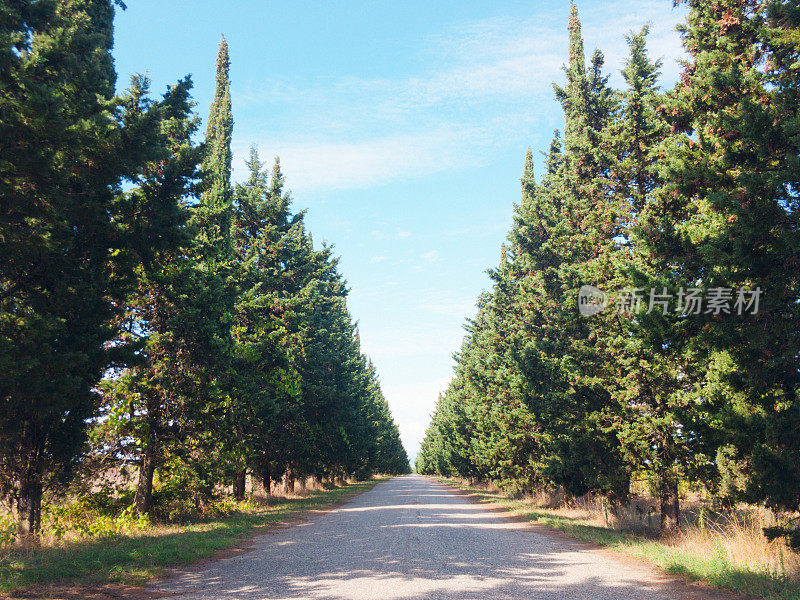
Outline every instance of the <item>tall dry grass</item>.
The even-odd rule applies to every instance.
[[[665,541],[672,546],[703,556],[725,559],[733,565],[754,571],[786,576],[800,581],[800,554],[791,551],[782,539],[770,541],[764,536],[763,528],[775,524],[775,516],[763,508],[747,507],[714,516],[701,512],[693,522],[684,525],[681,530],[669,536]]]
[[[685,503],[680,530],[665,536],[658,536],[660,516],[652,499],[639,497],[621,505],[614,506],[604,498],[590,495],[568,500],[559,492],[539,492],[525,497],[522,501],[548,514],[593,526],[642,535],[655,539],[668,546],[703,558],[726,561],[732,565],[756,572],[788,577],[800,582],[800,554],[793,552],[782,539],[770,541],[764,535],[763,528],[775,525],[779,519],[767,508],[745,505],[740,505],[726,511],[713,511],[706,504],[696,500]]]

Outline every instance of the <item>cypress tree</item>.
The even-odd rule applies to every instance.
[[[664,171],[666,183],[661,205],[670,220],[654,247],[665,260],[677,266],[691,284],[707,290],[725,288],[762,290],[758,311],[735,309],[736,294],[731,300],[731,314],[716,315],[706,312],[687,320],[686,327],[696,347],[712,348],[718,353],[708,378],[721,382],[713,401],[723,404],[729,435],[748,474],[747,498],[780,509],[797,510],[800,503],[800,473],[797,461],[800,416],[797,327],[800,321],[797,258],[800,253],[797,183],[800,172],[798,137],[797,45],[800,17],[791,3],[777,1],[727,0],[716,2],[697,0],[688,2],[690,13],[682,35],[690,57],[680,82],[663,109],[674,131]]]
[[[2,492],[13,500],[21,536],[35,534],[39,528],[42,490],[65,477],[76,459],[83,437],[84,421],[92,411],[91,385],[99,378],[107,358],[101,347],[109,333],[104,324],[112,309],[105,296],[110,289],[108,248],[114,231],[106,215],[123,171],[111,169],[106,153],[115,149],[112,97],[115,78],[110,52],[113,10],[109,3],[96,3],[84,9],[76,3],[46,6],[40,14],[33,2],[17,3],[3,36],[2,165],[0,241],[3,259],[0,269],[0,286],[4,290],[0,310],[0,395],[2,399]],[[80,19],[81,25],[70,29],[69,19]],[[95,166],[85,173],[81,170],[96,160]],[[78,54],[81,46],[94,50]]]
[[[603,54],[596,50],[586,70],[580,21],[573,3],[569,23],[569,62],[566,68],[567,86],[554,88],[565,112],[564,152],[558,170],[552,177],[551,189],[559,196],[549,243],[556,253],[557,261],[549,275],[546,289],[553,307],[544,313],[544,336],[551,340],[548,354],[566,388],[552,395],[555,431],[559,476],[568,490],[577,493],[594,490],[620,497],[627,496],[629,475],[624,466],[612,425],[617,410],[607,383],[610,368],[606,352],[613,315],[601,312],[590,319],[581,316],[577,309],[578,289],[588,284],[607,290],[617,288],[618,276],[614,268],[621,223],[620,207],[609,191],[609,175],[613,158],[609,142],[609,127],[618,109],[618,95],[607,86],[607,77],[602,74]]]
[[[648,481],[660,504],[661,527],[668,530],[677,527],[680,513],[679,482],[696,476],[710,465],[703,430],[703,408],[695,394],[696,370],[689,365],[702,363],[700,354],[690,354],[680,317],[674,314],[674,306],[650,308],[647,296],[641,311],[620,314],[611,350],[619,368],[617,380],[626,384],[612,387],[621,407],[619,427],[624,450],[631,466]],[[617,151],[617,159],[613,167],[612,188],[624,207],[623,249],[615,257],[623,288],[676,294],[680,284],[673,276],[673,270],[653,250],[651,242],[655,233],[663,226],[658,199],[663,184],[659,169],[669,128],[657,109],[664,101],[658,87],[659,63],[646,56],[647,27],[627,37],[631,54],[622,73],[627,85],[621,117],[612,129],[613,144]]]
[[[158,383],[148,414],[153,414],[147,431],[163,433],[158,437],[148,435],[145,456],[152,455],[154,467],[140,469],[136,498],[137,511],[148,512],[153,494],[153,471],[160,465],[164,490],[183,494],[199,506],[210,498],[226,472],[223,450],[231,434],[230,415],[235,409],[233,382],[233,346],[231,334],[234,303],[237,293],[233,267],[231,235],[233,206],[230,179],[232,122],[230,101],[228,48],[224,38],[219,49],[216,72],[217,80],[215,98],[212,103],[203,151],[200,200],[192,207],[188,226],[191,233],[191,242],[179,262],[186,258],[186,268],[178,271],[174,283],[180,307],[168,324],[173,342],[181,347],[173,352],[175,370]]]
[[[105,345],[116,335],[112,322],[132,281],[132,246],[142,246],[143,231],[126,224],[129,197],[122,192],[122,180],[136,181],[144,165],[163,155],[160,108],[151,111],[136,81],[130,93],[114,98],[115,75],[112,57],[114,2],[100,1],[18,2],[3,8],[0,64],[3,92],[0,102],[0,142],[3,157],[0,180],[0,251],[4,257],[0,270],[0,392],[0,488],[13,501],[22,537],[38,533],[43,489],[57,489],[65,483],[85,441],[86,420],[93,415],[96,400],[93,389],[111,360],[122,361],[121,345]]]
[[[287,238],[296,222],[289,212],[289,196],[282,191],[283,178],[277,158],[271,176],[265,171],[255,148],[251,148],[251,153],[247,163],[250,173],[248,180],[235,189],[235,223],[233,239],[238,294],[234,310],[234,336],[236,361],[233,403],[227,417],[232,435],[225,438],[227,463],[234,472],[234,497],[243,499],[246,468],[269,463],[269,458],[258,454],[270,444],[263,442],[280,434],[274,428],[279,414],[292,404],[291,398],[298,393],[298,375],[293,366],[292,352],[289,348],[292,323],[289,309],[291,289],[287,285],[287,270],[291,268],[291,258],[287,253]]]
[[[466,345],[459,357],[458,376],[465,380],[453,390],[464,390],[471,399],[467,416],[472,421],[471,462],[479,473],[522,491],[537,485],[561,486],[570,495],[594,490],[620,497],[627,495],[628,476],[611,423],[616,410],[602,375],[609,370],[602,340],[608,318],[591,323],[579,316],[576,299],[579,286],[589,282],[601,285],[613,280],[613,256],[619,225],[618,209],[609,198],[607,181],[612,157],[606,146],[608,125],[616,110],[617,101],[602,72],[602,54],[595,52],[587,74],[579,17],[573,4],[569,24],[569,56],[566,88],[556,87],[556,94],[565,109],[566,129],[563,153],[557,133],[547,159],[548,172],[539,186],[532,179],[532,153],[527,153],[522,180],[522,197],[500,268],[493,273],[495,289],[483,300]],[[425,455],[421,467],[435,462]],[[437,444],[430,438],[426,451]]]
[[[229,49],[224,36],[220,43],[216,61],[215,90],[214,98],[211,104],[205,139],[206,155],[203,165],[204,181],[204,190],[201,196],[197,219],[200,224],[198,240],[207,258],[225,265],[230,258],[231,244],[231,232],[233,209],[233,198],[231,185],[232,155],[231,149],[233,126],[229,76],[230,66]]]
[[[231,423],[236,420],[239,404],[235,388],[233,359],[234,347],[231,331],[234,321],[234,308],[238,291],[232,242],[233,212],[233,195],[231,181],[233,123],[230,90],[230,62],[228,44],[223,36],[219,46],[216,62],[214,99],[211,103],[204,144],[205,150],[202,179],[203,189],[192,219],[196,233],[193,251],[198,277],[203,281],[202,292],[192,299],[195,313],[200,319],[195,324],[195,365],[197,377],[197,418],[203,421],[185,445],[182,458],[197,483],[196,494],[207,499],[224,476],[226,468],[224,451],[236,433]]]
[[[106,462],[134,462],[140,466],[134,504],[140,515],[151,510],[154,474],[186,433],[186,417],[194,392],[187,365],[191,364],[190,325],[182,317],[182,304],[193,292],[197,284],[187,252],[191,239],[187,226],[189,215],[188,201],[196,188],[201,152],[190,140],[198,127],[189,94],[192,82],[187,78],[170,89],[161,101],[149,109],[160,116],[160,155],[144,166],[138,178],[139,184],[126,193],[127,220],[135,233],[132,249],[136,260],[136,282],[122,304],[124,311],[118,317],[119,340],[131,343],[138,351],[124,370],[102,382],[103,400],[100,419],[93,429],[93,459],[101,458]]]

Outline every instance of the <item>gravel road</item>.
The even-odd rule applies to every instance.
[[[227,600],[308,599],[365,600],[423,599],[658,600],[710,599],[727,597],[676,582],[635,561],[519,523],[469,501],[451,489],[423,476],[407,476],[386,481],[333,511],[312,517],[309,521],[258,536],[251,551],[203,565],[157,584],[158,591],[171,598]]]

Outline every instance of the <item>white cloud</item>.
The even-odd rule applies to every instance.
[[[426,84],[414,86],[427,92],[419,95],[433,102],[452,97],[489,101],[496,97],[552,100],[552,83],[563,79],[562,67],[567,60],[566,8],[559,10],[538,10],[530,18],[521,20],[504,17],[498,17],[475,22],[436,37],[433,52],[450,57],[458,66],[430,78]],[[676,79],[678,72],[676,58],[684,56],[679,35],[674,28],[683,18],[686,9],[672,9],[662,0],[617,0],[593,9],[580,11],[585,50],[587,61],[596,47],[604,53],[606,70],[617,85],[623,84],[619,73],[629,53],[625,37],[630,31],[638,32],[644,24],[649,23],[648,50],[653,58],[665,57],[663,75],[668,86]]]
[[[386,261],[388,257],[384,255],[378,255],[371,257],[370,262],[375,263],[380,263]]]
[[[392,327],[370,329],[361,331],[361,344],[364,352],[375,359],[377,363],[392,364],[400,358],[409,357],[421,357],[430,356],[441,357],[443,352],[447,356],[452,352],[460,347],[465,332],[458,325],[454,327],[441,326],[437,328],[425,327],[396,329]],[[458,324],[466,313],[454,313],[454,318]],[[386,285],[398,285],[397,282],[387,282]]]
[[[476,300],[471,296],[460,295],[451,290],[445,289],[432,289],[424,290],[418,294],[418,309],[440,315],[445,315],[455,318],[459,324],[466,317],[471,316],[475,313],[476,307]],[[458,346],[453,346],[454,350]]]
[[[283,171],[292,190],[340,189],[366,188],[385,184],[397,179],[416,177],[450,169],[477,161],[475,153],[464,153],[462,144],[471,145],[464,140],[475,139],[473,132],[444,128],[434,131],[400,133],[354,141],[312,140],[301,141],[259,140],[257,146],[279,156]],[[237,178],[241,178],[246,171],[243,158],[248,155],[242,146],[237,145],[235,167]]]
[[[412,233],[398,228],[397,231],[396,235],[397,239],[406,239],[410,237]]]
[[[438,258],[438,252],[434,251],[430,251],[424,253],[420,255],[420,258],[426,262],[433,262],[437,260]]]
[[[280,155],[290,187],[296,190],[365,188],[448,170],[480,166],[488,160],[493,150],[511,140],[528,141],[536,123],[560,126],[561,115],[553,98],[552,82],[564,79],[561,67],[567,59],[566,4],[556,9],[539,9],[527,19],[495,18],[463,24],[423,42],[423,67],[412,77],[366,79],[350,76],[327,82],[264,80],[233,89],[236,106],[270,106],[282,110],[281,129],[255,135],[266,155]],[[676,26],[686,9],[673,9],[663,0],[618,0],[581,12],[587,57],[598,46],[606,55],[606,71],[612,73],[612,82],[621,86],[620,70],[628,53],[624,35],[649,21],[652,25],[649,46],[652,57],[665,57],[664,82],[670,86],[679,73],[675,59],[683,54]],[[236,157],[245,157],[250,140],[243,140]],[[237,178],[244,174],[243,159],[238,159]]]

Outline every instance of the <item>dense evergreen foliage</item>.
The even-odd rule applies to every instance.
[[[658,83],[660,63],[647,57],[647,28],[628,37],[630,52],[623,74],[625,89],[609,89],[600,52],[594,52],[587,67],[576,6],[570,12],[566,85],[555,89],[566,119],[563,138],[556,132],[540,183],[534,182],[532,153],[526,155],[521,198],[490,292],[482,297],[457,359],[455,375],[438,404],[417,460],[418,471],[494,482],[514,493],[557,487],[569,495],[593,492],[617,501],[629,496],[632,480],[647,482],[660,502],[662,528],[678,526],[680,492],[688,487],[703,487],[722,500],[748,500],[789,512],[800,510],[800,413],[799,384],[800,238],[800,126],[797,70],[800,63],[800,15],[796,3],[776,0],[691,0],[682,36],[689,57],[676,88],[662,93]],[[586,284],[613,293],[605,310],[584,317],[578,309],[579,290]],[[692,301],[696,296],[705,302],[698,311]]]
[[[330,247],[315,248],[299,214],[292,213],[278,161],[268,174],[254,150],[249,161],[250,177],[238,187],[231,183],[233,117],[231,111],[228,46],[223,39],[218,56],[216,87],[204,145],[193,142],[199,126],[190,95],[191,80],[180,80],[159,99],[151,98],[146,77],[135,77],[126,93],[116,95],[112,55],[114,0],[26,0],[0,3],[0,311],[0,493],[13,503],[22,536],[37,534],[43,492],[62,490],[78,466],[90,473],[118,464],[138,465],[135,507],[140,512],[151,511],[157,494],[177,493],[199,504],[227,489],[241,499],[247,472],[266,481],[314,476],[327,479],[409,471],[408,461],[372,365],[360,350],[358,334],[345,305],[347,290]]]

